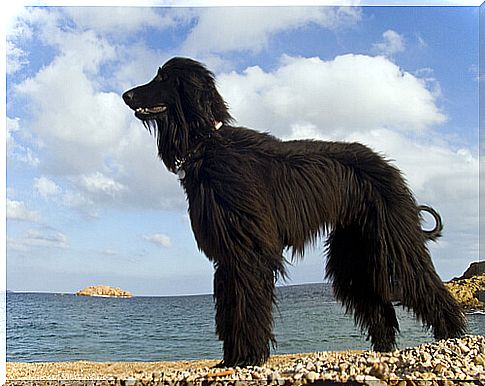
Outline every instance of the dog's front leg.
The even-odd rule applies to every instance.
[[[214,278],[214,295],[216,302],[216,327],[219,338],[223,341],[224,351],[224,360],[223,365],[228,367],[239,366],[260,365],[266,361],[270,354],[270,342],[274,342],[272,331],[273,324],[272,313],[275,286],[274,279],[274,271],[269,267],[265,266],[261,257],[251,256],[244,256],[222,263],[216,264],[216,270]]]

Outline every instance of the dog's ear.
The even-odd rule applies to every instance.
[[[209,70],[205,66],[201,65],[199,66],[200,71],[196,77],[198,82],[196,87],[200,87],[203,92],[203,98],[207,98],[204,102],[206,110],[212,117],[213,121],[221,122],[227,124],[233,121],[233,117],[229,114],[227,105],[223,98],[217,90],[215,74]]]
[[[202,113],[199,118],[206,121],[205,124],[212,125],[215,121],[227,124],[234,120],[228,111],[227,104],[217,90],[213,74],[206,69],[204,72],[192,74],[190,77],[181,79],[180,89],[184,97],[184,101],[190,105],[189,112],[195,112]]]
[[[211,106],[210,106],[214,120],[214,121],[221,122],[225,124],[228,124],[233,121],[233,117],[229,113],[227,104],[217,90],[214,83],[212,91],[210,90],[211,95],[210,96],[210,100]]]

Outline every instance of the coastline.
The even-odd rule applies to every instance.
[[[352,351],[278,355],[272,356],[265,365],[260,367],[236,368],[213,368],[219,361],[215,360],[180,361],[176,362],[65,362],[31,363],[10,362],[6,364],[7,385],[29,385],[56,381],[84,383],[95,380],[95,384],[118,385],[197,384],[215,384],[221,381],[228,383],[244,380],[244,384],[309,384],[317,382],[355,382],[367,384],[398,384],[403,380],[425,382],[442,380],[453,381],[485,381],[485,336],[471,335],[457,339],[450,339],[399,350],[389,353],[378,353],[370,351]]]

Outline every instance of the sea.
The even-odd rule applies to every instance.
[[[100,361],[166,361],[222,358],[222,345],[215,334],[214,303],[212,295],[116,298],[82,297],[71,294],[47,293],[7,293],[7,362]],[[274,331],[278,346],[272,350],[272,354],[359,349],[370,349],[370,343],[354,324],[353,319],[334,298],[329,284],[322,283],[282,287],[278,287],[278,305],[274,311]],[[412,313],[396,306],[401,332],[397,338],[400,349],[434,341],[432,335],[415,320]],[[478,312],[467,315],[470,334],[485,334],[485,314]]]

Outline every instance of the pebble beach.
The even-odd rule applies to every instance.
[[[445,340],[387,353],[379,353],[367,351],[324,352],[273,356],[264,366],[243,368],[213,368],[218,362],[214,360],[169,362],[113,362],[109,363],[91,362],[7,363],[7,385],[75,384],[136,386],[141,385],[167,385],[171,384],[184,385],[247,385],[251,384],[282,385],[327,384],[346,382],[373,385],[436,385],[461,383],[460,385],[485,384],[485,336],[474,335],[456,339]]]

